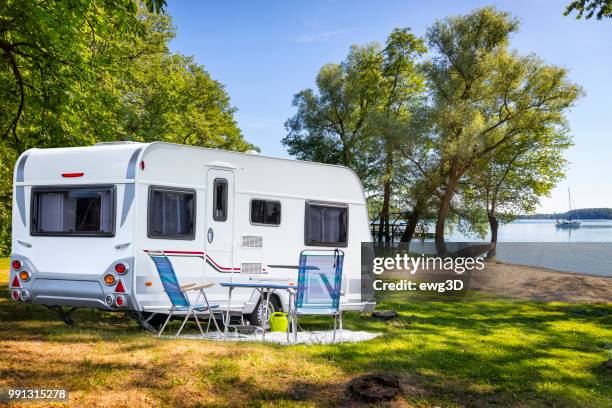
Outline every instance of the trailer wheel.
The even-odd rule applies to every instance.
[[[253,313],[248,316],[248,320],[253,324],[257,326],[263,327],[263,314],[262,299],[260,299]],[[268,331],[270,327],[269,319],[272,314],[277,311],[283,311],[279,301],[278,297],[274,295],[270,295],[268,303],[268,315],[267,313],[268,320],[265,326]]]

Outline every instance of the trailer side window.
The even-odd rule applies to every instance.
[[[305,245],[318,246],[323,246],[346,247],[348,240],[348,206],[341,204],[334,204],[306,202],[305,217]]]
[[[213,183],[213,219],[216,221],[227,221],[227,203],[228,193],[227,188],[228,184],[226,179],[216,178]]]
[[[193,240],[195,237],[195,206],[196,194],[194,190],[151,186],[149,190],[148,235],[150,238],[171,239],[180,239]]]
[[[271,225],[275,226],[280,225],[281,217],[281,203],[278,201],[272,201],[257,199],[251,200],[250,217],[251,224]]]

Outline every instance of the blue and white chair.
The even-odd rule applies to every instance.
[[[336,342],[336,330],[339,329],[341,340],[342,332],[342,312],[340,308],[340,302],[344,253],[340,250],[304,250],[300,254],[298,277],[298,284],[292,322],[294,333],[294,338],[297,342],[297,320],[300,315],[328,315],[334,318],[333,342]]]
[[[155,265],[163,286],[172,304],[169,310],[168,317],[160,330],[158,334],[160,337],[171,317],[178,315],[185,316],[183,321],[175,336],[179,336],[189,318],[193,317],[202,336],[206,336],[198,318],[198,314],[203,314],[208,316],[208,322],[206,332],[207,335],[212,321],[220,337],[221,331],[213,314],[215,310],[220,305],[211,305],[204,291],[215,284],[189,284],[181,286],[178,281],[177,277],[171,262],[167,255],[162,251],[151,251],[147,253]],[[199,291],[193,304],[187,295],[188,291]],[[201,299],[205,303],[198,303]]]

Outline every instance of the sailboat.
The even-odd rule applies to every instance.
[[[572,219],[572,203],[571,194],[569,188],[568,189],[568,195],[569,209],[568,216],[569,214],[569,219],[560,219],[562,220],[557,219],[556,223],[556,227],[559,228],[579,228],[581,224],[581,222],[577,219]],[[576,212],[576,218],[578,218],[578,214]]]

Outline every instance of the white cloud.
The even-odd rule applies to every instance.
[[[337,30],[327,31],[309,35],[304,35],[297,38],[295,42],[302,43],[321,42],[326,41],[333,37],[350,32],[355,30],[347,29],[343,29],[341,30]]]

